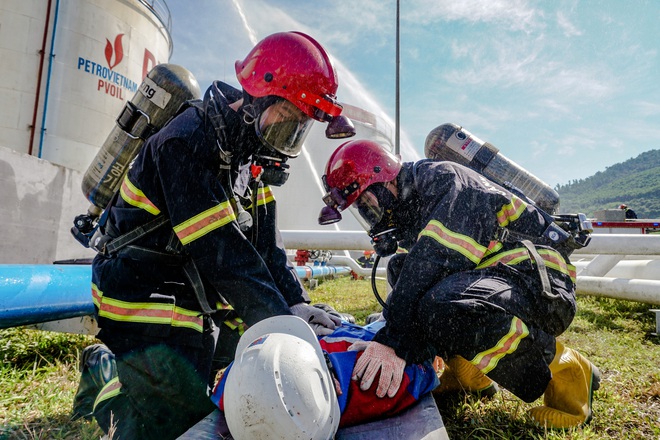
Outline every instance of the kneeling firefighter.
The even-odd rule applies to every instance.
[[[340,217],[339,211],[353,207],[369,232],[379,257],[393,255],[399,247],[408,250],[392,256],[388,264],[388,280],[392,287],[384,312],[386,323],[366,349],[363,359],[372,373],[380,371],[380,381],[390,381],[402,363],[391,362],[394,356],[413,363],[438,356],[447,360],[449,377],[440,377],[441,383],[458,379],[466,389],[478,391],[488,387],[493,381],[529,403],[544,395],[545,405],[531,410],[531,416],[542,424],[552,427],[572,427],[588,422],[592,416],[592,394],[599,386],[599,371],[589,360],[555,339],[571,324],[576,311],[575,270],[568,259],[572,250],[587,245],[590,225],[581,214],[569,219],[557,219],[538,208],[522,194],[494,183],[472,169],[454,162],[426,159],[413,163],[405,163],[380,145],[370,141],[350,141],[341,145],[330,157],[323,179],[327,190],[319,222],[324,225]],[[368,376],[356,370],[357,379],[368,383]]]
[[[105,210],[90,244],[99,252],[93,261],[92,292],[100,329],[99,337],[113,354],[117,376],[106,377],[90,411],[106,432],[112,425],[119,438],[175,438],[212,410],[207,392],[218,369],[230,362],[242,329],[270,316],[294,314],[303,318],[319,334],[330,333],[341,320],[309,304],[309,298],[288,261],[276,225],[276,205],[269,185],[283,185],[288,177],[286,160],[297,157],[313,120],[329,123],[327,135],[340,137],[355,134],[336,99],[337,76],[323,47],[311,37],[294,31],[270,35],[255,46],[244,60],[235,62],[236,72],[242,91],[216,80],[207,90],[202,100],[189,101],[164,127],[150,137],[134,159],[116,195]],[[88,356],[88,368],[98,363],[105,355]]]

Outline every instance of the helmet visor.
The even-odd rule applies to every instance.
[[[385,210],[381,205],[376,195],[369,189],[367,189],[359,196],[355,203],[355,206],[362,220],[362,224],[365,229],[370,230],[382,220]]]
[[[297,107],[292,103],[283,99],[278,99],[275,103],[269,106],[260,113],[256,123],[256,130],[257,134],[262,141],[267,146],[284,155],[290,157],[294,157],[298,156],[302,149],[303,143],[312,124],[313,120],[306,115]]]

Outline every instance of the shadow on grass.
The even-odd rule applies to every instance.
[[[30,420],[26,420],[21,424],[11,424],[0,427],[0,438],[4,440],[49,439],[72,439],[81,440],[92,439],[96,440],[105,435],[95,422],[91,421],[80,420],[72,421],[69,415],[62,414],[49,417],[35,418]]]

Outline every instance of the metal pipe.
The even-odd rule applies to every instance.
[[[0,328],[7,328],[27,324],[36,323],[87,315],[94,313],[90,286],[91,274],[91,266],[87,265],[0,265]]]
[[[396,56],[395,65],[395,106],[395,149],[394,153],[399,156],[400,152],[400,1],[397,0],[396,5],[396,49],[395,58]]]
[[[574,255],[591,254],[598,255],[598,254],[621,255],[642,255],[646,256],[653,255],[660,255],[660,235],[636,234],[592,234],[591,241],[587,247],[575,251]]]
[[[591,261],[584,265],[582,265],[581,270],[578,271],[577,275],[592,276],[604,276],[621,260],[622,256],[614,255],[596,255]],[[580,268],[576,264],[576,268]]]
[[[312,249],[335,250],[373,250],[372,242],[366,232],[362,231],[326,231],[310,230],[304,231],[282,230],[281,235],[286,249]]]
[[[55,57],[54,50],[56,32],[60,1],[58,0],[56,2],[54,16],[50,50],[48,71],[47,76],[43,110],[41,128],[39,149],[38,153],[38,157],[41,158],[42,154],[44,139],[46,128],[47,104],[48,106],[49,92],[52,72],[53,58]]]
[[[91,280],[91,265],[66,264],[68,265],[0,265],[0,328],[5,328],[40,323],[89,315],[94,313],[90,284]],[[327,277],[348,276],[352,270],[348,267],[314,265],[316,266],[295,266],[296,273],[301,280]]]
[[[660,280],[660,260],[654,259],[646,259],[622,260],[618,262],[612,267],[607,270],[602,271],[598,270],[592,270],[592,266],[596,259],[590,261],[584,260],[574,261],[573,263],[578,271],[578,276],[599,276],[616,278],[641,279]],[[615,258],[618,256],[612,256],[602,255],[597,257],[609,258]]]
[[[33,112],[32,121],[30,128],[30,136],[28,150],[28,154],[32,156],[34,143],[34,138],[36,130],[36,125],[41,89],[43,70],[48,32],[52,2],[52,0],[48,0],[46,16],[41,49],[39,53],[40,57],[36,88],[35,96],[35,100]]]
[[[348,266],[354,272],[359,276],[364,277],[371,278],[372,269],[363,267],[358,264],[353,258],[345,256],[332,256],[333,264],[337,264],[343,266]],[[377,275],[381,277],[386,277],[386,265],[384,264],[377,268]]]
[[[287,249],[314,249],[337,250],[373,250],[370,239],[365,231],[331,231],[309,230],[282,230],[281,234]],[[642,255],[646,256],[653,255],[660,255],[660,235],[624,234],[594,234],[590,243],[587,247],[575,251],[573,255]]]
[[[303,266],[294,266],[298,277],[302,280],[309,280],[313,278],[331,277],[340,276],[346,276],[351,274],[351,269],[348,267],[321,265],[305,265]]]
[[[626,279],[616,278],[581,276],[577,276],[576,294],[604,297],[654,304],[660,304],[660,281],[654,280]]]

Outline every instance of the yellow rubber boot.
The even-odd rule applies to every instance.
[[[530,416],[542,425],[554,428],[569,428],[588,423],[592,417],[592,404],[593,392],[600,387],[600,372],[594,365],[579,353],[557,341],[555,357],[549,367],[552,374],[552,378],[548,385],[544,394],[544,406],[537,407],[530,410]]]
[[[445,367],[444,371],[440,377],[440,385],[432,392],[435,394],[458,392],[462,391],[476,394],[482,397],[491,397],[498,392],[498,388],[496,384],[486,376],[475,366],[461,356],[455,356],[445,362]]]

